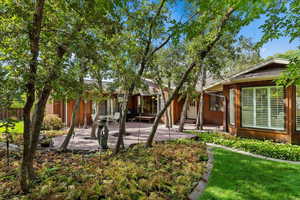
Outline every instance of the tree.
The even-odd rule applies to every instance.
[[[126,131],[125,125],[126,121],[126,117],[128,110],[128,100],[132,95],[138,83],[142,83],[141,78],[145,71],[150,60],[155,53],[169,42],[171,38],[175,35],[173,26],[166,30],[167,24],[173,24],[169,20],[166,5],[166,0],[162,0],[158,2],[143,1],[127,4],[127,8],[125,11],[125,20],[123,30],[123,41],[127,40],[126,44],[122,43],[121,45],[124,45],[123,51],[117,58],[113,68],[117,78],[115,79],[116,83],[119,83],[120,89],[123,93],[123,99],[121,103],[121,107],[118,139],[114,153],[119,153],[124,143],[123,136]]]
[[[276,6],[270,7],[266,15],[267,19],[261,27],[264,33],[263,37],[262,37],[260,42],[260,46],[269,41],[275,39],[277,39],[283,36],[286,36],[290,37],[290,42],[296,40],[300,38],[300,29],[299,25],[300,21],[300,9],[299,4],[300,6],[300,0],[283,0],[281,1],[276,1]],[[290,63],[287,68],[287,69],[278,80],[277,84],[286,86],[294,84],[300,84],[299,74],[300,64],[300,59],[298,55],[294,55],[291,51],[291,56],[283,56],[290,59]]]
[[[79,65],[79,69],[76,74],[79,76],[77,82],[78,80],[78,87],[76,87],[77,90],[75,96],[75,102],[72,113],[71,124],[66,137],[60,147],[61,152],[62,151],[66,151],[71,138],[74,133],[74,129],[76,124],[76,115],[79,110],[81,100],[83,99],[84,89],[84,78],[86,75],[88,70],[87,65],[87,60],[86,62],[85,58],[77,58],[77,65]]]
[[[295,84],[298,85],[300,84],[300,77],[299,68],[300,62],[299,64],[300,56],[300,50],[289,50],[283,53],[279,53],[272,56],[267,57],[266,59],[279,58],[281,58],[289,60],[290,62],[287,68],[276,81],[277,84],[280,85],[287,86]]]
[[[193,61],[188,65],[186,70],[182,76],[181,80],[174,90],[163,109],[157,114],[149,136],[146,145],[147,147],[152,146],[153,140],[161,117],[167,108],[178,93],[180,89],[186,80],[189,74],[197,64],[195,63],[202,63],[205,58],[214,47],[215,45],[222,37],[226,32],[228,33],[237,34],[237,32],[241,27],[246,25],[261,14],[266,6],[263,2],[241,1],[236,2],[220,1],[207,1],[205,2],[195,2],[199,9],[201,14],[196,21],[192,24],[193,28],[189,27],[190,29],[189,35],[192,35],[192,39],[195,41],[192,50],[195,52]]]
[[[180,76],[183,71],[182,63],[186,58],[186,50],[185,52],[186,47],[181,43],[174,42],[166,47],[161,49],[159,54],[156,54],[150,62],[144,76],[147,78],[154,80],[154,81],[159,88],[162,99],[162,104],[163,106],[166,102],[167,95],[172,91],[171,85],[175,84],[180,78]],[[166,122],[166,128],[172,128],[172,111],[169,107],[165,112]]]
[[[115,5],[109,1],[100,0],[82,3],[82,1],[57,1],[45,0],[14,2],[6,0],[1,5],[2,10],[1,21],[1,43],[0,50],[1,54],[5,55],[5,62],[10,63],[22,78],[22,84],[26,98],[26,102],[23,109],[24,133],[23,132],[24,144],[21,171],[21,187],[24,192],[28,192],[31,180],[34,178],[33,162],[39,137],[41,126],[44,116],[45,106],[51,92],[64,68],[64,63],[71,54],[73,48],[73,44],[80,41],[81,32],[88,27],[97,24],[111,24],[108,15]]]
[[[206,84],[206,80],[208,75],[213,79],[223,79],[244,69],[251,65],[258,63],[261,59],[259,54],[258,47],[248,38],[242,36],[236,37],[236,35],[230,34],[225,34],[216,44],[212,51],[208,54],[201,67],[201,74],[199,78],[199,82],[200,98],[198,108],[197,118],[196,123],[196,129],[202,130],[204,121],[203,114],[204,104],[203,102],[204,88]]]

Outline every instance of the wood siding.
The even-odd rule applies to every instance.
[[[225,124],[224,129],[231,134],[243,137],[247,137],[263,139],[272,139],[272,140],[298,144],[300,143],[300,134],[296,132],[296,125],[295,127],[296,116],[295,109],[296,111],[295,94],[295,87],[293,86],[284,89],[285,91],[285,101],[284,99],[285,105],[285,129],[281,131],[277,130],[266,129],[254,128],[250,128],[242,127],[241,120],[241,87],[271,86],[275,85],[273,81],[258,81],[254,82],[240,83],[229,85],[223,85],[223,93],[226,99],[226,103],[224,117],[225,117],[224,124]],[[228,109],[229,89],[236,89],[235,108],[235,120],[236,122],[234,126],[229,124],[227,119],[230,111]]]
[[[223,111],[214,111],[210,110],[210,100],[211,96],[207,94],[204,94],[204,124],[214,125],[221,126],[223,123]],[[200,106],[197,106],[197,111],[199,107]],[[224,100],[223,102],[223,108],[224,106]],[[199,102],[196,104],[199,105]]]

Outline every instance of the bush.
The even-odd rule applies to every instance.
[[[230,134],[214,133],[197,133],[201,140],[205,142],[210,143],[218,144],[238,149],[257,154],[273,158],[281,159],[286,160],[300,161],[300,146],[288,144],[275,143],[275,142],[268,140],[262,141],[264,140],[251,139],[241,138],[229,135]]]
[[[32,185],[31,193],[23,194],[19,191],[19,187],[15,187],[18,180],[18,170],[20,162],[13,160],[16,164],[11,166],[14,171],[8,174],[4,167],[5,163],[0,161],[0,177],[5,177],[0,179],[0,199],[69,199],[73,200],[78,199],[102,199],[119,200],[123,199],[140,200],[161,200],[166,199],[179,200],[186,199],[203,175],[206,169],[207,161],[207,153],[205,144],[194,141],[181,140],[178,143],[174,141],[155,144],[153,148],[145,148],[143,144],[133,146],[133,147],[113,157],[111,151],[103,152],[100,154],[95,154],[81,155],[69,153],[59,154],[52,151],[47,151],[37,152],[37,171],[38,182]]]
[[[64,125],[61,118],[60,119],[57,115],[53,114],[49,114],[45,116],[44,119],[42,126],[42,129],[45,130],[58,130],[62,128],[63,128]]]

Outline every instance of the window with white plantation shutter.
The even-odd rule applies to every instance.
[[[296,86],[296,130],[299,131],[300,131],[300,87],[298,86]]]
[[[269,104],[268,106],[269,101],[268,96],[268,89],[266,88],[256,88],[255,91],[256,97],[255,95],[256,105],[256,116],[253,117],[256,117],[256,127],[265,128],[269,127],[268,126],[268,120],[269,120],[268,116]]]
[[[242,127],[246,127],[261,128],[270,129],[283,130],[284,128],[285,111],[284,108],[284,91],[282,87],[270,86],[272,87],[256,87],[242,88],[241,97],[241,107]]]
[[[234,89],[230,89],[229,92],[229,121],[231,125],[235,125],[235,105],[234,107],[235,99],[235,91]]]
[[[253,102],[254,94],[254,90],[251,88],[244,88],[246,89],[242,89],[242,97],[241,95],[242,101],[242,124],[243,126],[252,127],[254,126],[254,100]]]
[[[283,88],[277,87],[272,87],[274,88],[270,88],[270,95],[271,113],[271,127],[277,129],[284,129],[285,114],[284,101],[284,92]]]

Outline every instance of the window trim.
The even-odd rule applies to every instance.
[[[269,108],[271,101],[270,96],[270,92],[271,88],[281,88],[283,91],[283,96],[284,100],[286,98],[286,94],[285,89],[283,86],[269,85],[267,86],[249,86],[241,87],[241,91],[240,102],[241,106],[240,113],[241,128],[257,129],[266,130],[285,131],[286,129],[286,122],[285,124],[286,119],[286,115],[287,113],[286,108],[286,104],[285,100],[283,104],[284,108],[284,119],[283,128],[279,128],[273,127],[271,125],[271,120],[268,120],[268,127],[262,126],[256,126],[256,101],[254,100],[256,96],[256,89],[262,89],[266,88],[267,89],[268,103],[268,108]],[[253,105],[254,111],[253,109],[254,115],[253,120],[253,126],[245,126],[244,127],[242,118],[243,116],[242,111],[243,113],[242,102],[242,97],[243,93],[242,90],[245,89],[253,89]],[[271,115],[271,109],[268,109],[268,119],[270,119]]]
[[[209,111],[214,112],[223,112],[222,106],[223,107],[222,97],[214,95],[209,95]],[[211,109],[214,107],[217,108],[214,106],[213,106],[212,101],[212,97],[216,99],[215,100],[214,105],[217,104],[219,104],[218,109]]]

